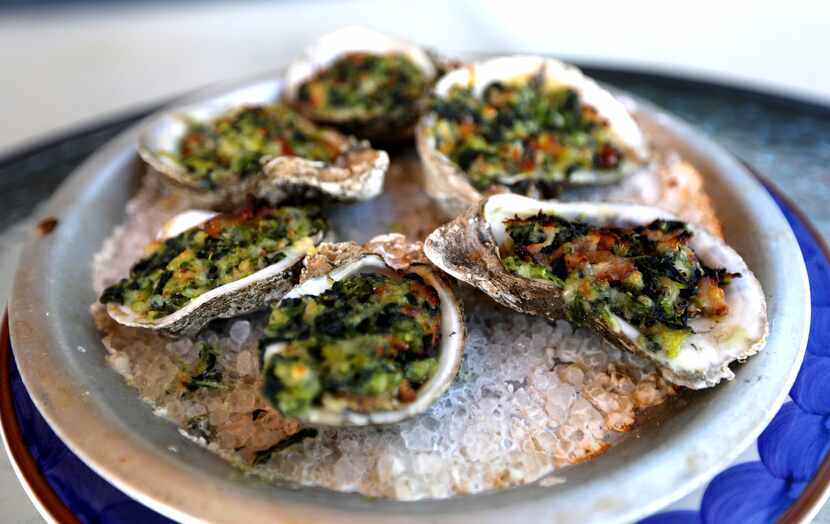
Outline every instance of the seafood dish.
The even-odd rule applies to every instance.
[[[159,415],[171,421],[186,438],[214,452],[247,475],[284,486],[313,486],[397,500],[456,497],[528,484],[552,485],[559,471],[598,456],[628,438],[659,409],[671,416],[673,401],[735,379],[740,364],[763,349],[769,334],[768,298],[746,259],[728,244],[699,168],[640,121],[637,104],[565,63],[543,56],[515,55],[463,62],[442,58],[424,46],[364,28],[348,27],[322,37],[273,80],[162,111],[144,122],[138,149],[146,168],[119,224],[91,261],[97,301],[90,308],[109,363]]]

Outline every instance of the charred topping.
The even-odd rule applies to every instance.
[[[125,305],[135,313],[147,319],[154,319],[173,313],[195,298],[210,290],[248,276],[283,259],[286,249],[299,242],[303,242],[327,228],[325,220],[316,207],[249,208],[232,213],[219,215],[198,226],[167,240],[153,242],[148,247],[149,255],[138,261],[131,269],[129,277],[106,289],[100,298],[101,303],[116,303]]]
[[[401,53],[377,54],[358,52],[345,55],[298,87],[298,99],[302,108],[311,118],[334,122],[355,119],[368,119],[401,112],[414,112],[416,104],[424,95],[429,83],[419,68],[408,58]]]
[[[287,346],[264,362],[265,395],[281,413],[293,417],[301,417],[311,408],[325,405],[330,408],[344,407],[363,412],[392,408],[399,404],[413,401],[418,388],[432,376],[438,364],[440,329],[440,307],[437,292],[414,273],[396,276],[368,273],[355,275],[337,282],[321,295],[284,300],[273,309],[260,348],[264,351],[271,344],[284,342]]]
[[[481,97],[475,96],[471,87],[453,86],[445,97],[433,97],[432,106],[438,117],[432,129],[438,150],[459,166],[479,192],[498,184],[505,185],[514,192],[546,197],[554,196],[563,182],[567,182],[574,172],[583,170],[600,171],[617,171],[625,155],[612,144],[607,122],[590,106],[582,102],[577,92],[570,88],[546,86],[541,78],[534,77],[530,81],[511,83],[492,82],[484,90]]]
[[[295,156],[323,162],[333,162],[344,149],[345,139],[333,130],[319,127],[284,105],[277,104],[266,106],[252,106],[234,110],[208,122],[191,122],[187,132],[180,142],[177,154],[169,153],[187,169],[187,175],[207,189],[213,189],[260,172],[262,157]]]
[[[656,220],[647,225],[627,228],[596,227],[550,215],[540,214],[524,219],[516,217],[505,221],[506,230],[511,240],[502,250],[503,265],[512,273],[528,278],[547,280],[561,288],[568,307],[568,319],[581,325],[592,317],[610,322],[610,313],[617,315],[636,327],[647,339],[647,347],[655,351],[664,350],[670,356],[674,356],[683,340],[691,331],[688,320],[700,317],[716,319],[729,313],[724,289],[737,274],[703,265],[688,245],[692,233],[683,222]]]

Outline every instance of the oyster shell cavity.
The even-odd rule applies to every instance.
[[[676,220],[671,214],[659,209],[639,205],[617,204],[543,202],[513,194],[502,194],[486,198],[481,205],[431,233],[425,242],[424,253],[436,266],[485,292],[498,302],[519,311],[556,320],[566,318],[565,296],[567,292],[548,281],[521,277],[506,270],[501,261],[500,249],[508,240],[503,221],[512,217],[527,218],[541,213],[598,226],[628,227],[648,224],[657,219]],[[718,238],[704,230],[687,224],[692,235],[688,245],[702,263],[713,268],[724,268],[731,273],[741,273],[724,288],[728,314],[719,318],[696,317],[689,320],[688,325],[693,332],[685,337],[673,355],[662,349],[656,351],[645,344],[645,336],[632,324],[612,313],[606,321],[590,317],[587,323],[616,345],[654,360],[668,381],[694,389],[714,386],[723,379],[729,380],[735,377],[729,366],[756,353],[764,346],[768,331],[766,300],[761,285],[740,255]]]
[[[416,398],[412,402],[402,403],[396,409],[379,411],[359,412],[344,407],[338,410],[325,406],[311,408],[301,420],[305,423],[316,426],[357,426],[391,424],[396,423],[426,411],[447,389],[456,375],[460,366],[463,353],[465,331],[462,312],[460,304],[445,281],[433,271],[429,265],[417,264],[408,267],[405,271],[416,273],[437,292],[440,304],[441,331],[439,364],[431,378],[418,389]],[[333,269],[327,274],[310,278],[290,291],[284,298],[289,299],[312,295],[317,296],[328,290],[338,281],[360,273],[380,273],[392,275],[397,272],[388,266],[380,255],[366,254]],[[263,370],[269,360],[285,349],[287,343],[277,342],[262,348]]]
[[[249,87],[240,89],[227,94],[207,99],[201,102],[193,103],[161,111],[148,117],[143,123],[144,130],[139,138],[138,151],[143,160],[159,173],[167,175],[180,184],[189,185],[187,181],[178,180],[185,174],[185,170],[175,159],[164,153],[177,151],[181,139],[187,131],[190,121],[205,121],[213,119],[234,108],[248,105],[273,103],[277,100],[282,86],[274,82],[261,82]]]
[[[336,127],[359,137],[387,142],[392,142],[410,138],[440,67],[440,59],[418,45],[360,26],[348,26],[323,36],[288,67],[285,74],[286,84],[285,100],[311,120]],[[368,96],[366,91],[375,94],[397,92],[397,98],[384,97],[384,102],[379,102],[375,96],[370,96],[365,103],[325,104],[319,107],[302,100],[301,86],[317,78],[340,60],[354,54],[367,54],[381,57],[394,55],[406,59],[407,80],[399,80],[404,83],[413,82],[412,86],[387,82],[384,75],[396,73],[381,72],[381,79],[369,77],[356,91],[343,91],[361,97]],[[347,81],[342,89],[347,89],[351,82]]]
[[[329,65],[345,54],[353,52],[366,52],[376,54],[400,53],[410,59],[423,73],[428,80],[434,79],[437,72],[430,56],[420,46],[373,30],[366,27],[354,25],[345,27],[324,35],[313,45],[306,49],[303,56],[290,65],[286,72],[287,91],[286,95],[289,100],[296,98],[298,88],[306,80],[312,77],[318,71]]]
[[[640,160],[648,159],[648,146],[644,135],[624,105],[605,89],[600,86],[592,79],[584,75],[581,70],[574,66],[555,59],[532,55],[510,55],[474,63],[450,72],[442,77],[436,84],[433,92],[438,96],[446,96],[451,88],[456,85],[472,87],[475,96],[481,96],[485,88],[494,82],[522,81],[541,74],[546,86],[572,88],[579,94],[582,101],[596,109],[598,113],[607,119],[611,131],[621,143],[635,153]]]

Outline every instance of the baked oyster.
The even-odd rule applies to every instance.
[[[316,207],[250,207],[232,213],[222,214],[193,210],[177,215],[162,228],[159,239],[147,247],[147,256],[132,266],[129,276],[104,290],[100,298],[110,316],[121,324],[155,330],[174,337],[194,336],[212,319],[232,317],[261,308],[271,301],[279,298],[296,284],[301,260],[323,239],[327,229],[327,223]]]
[[[552,319],[566,319],[580,326],[590,326],[616,345],[649,358],[657,364],[668,381],[694,389],[705,388],[735,377],[728,365],[756,353],[763,347],[768,331],[766,303],[761,286],[740,256],[720,239],[703,230],[681,222],[660,209],[634,205],[614,204],[543,202],[512,194],[498,194],[483,200],[481,204],[434,231],[425,242],[424,253],[437,266],[457,278],[475,286],[500,303],[515,310]]]
[[[416,133],[418,151],[424,166],[426,191],[444,205],[448,213],[454,215],[476,202],[483,193],[509,191],[537,198],[554,198],[563,186],[595,185],[612,183],[642,168],[649,158],[649,151],[643,134],[622,103],[575,67],[552,59],[535,56],[506,56],[473,63],[450,72],[440,79],[434,88],[430,111],[420,120]]]
[[[334,267],[322,274],[308,278],[289,293],[272,309],[264,336],[260,343],[265,397],[284,415],[312,425],[341,426],[395,423],[423,412],[446,391],[460,367],[465,333],[461,307],[448,285],[428,263],[403,264],[393,268],[397,259],[364,252],[356,257],[335,255]]]
[[[419,46],[358,26],[349,26],[323,36],[286,70],[286,100],[308,118],[372,140],[387,141],[410,137],[433,83],[439,66],[433,56]]]
[[[321,194],[339,200],[367,200],[380,194],[389,159],[385,152],[372,149],[367,142],[344,135],[333,129],[318,126],[284,104],[269,101],[273,94],[268,88],[243,91],[213,104],[188,108],[163,114],[150,124],[139,140],[139,154],[173,190],[185,192],[199,207],[233,209],[243,205],[250,195],[274,205],[295,194],[310,193],[314,196]]]

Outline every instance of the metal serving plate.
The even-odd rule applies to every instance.
[[[642,100],[632,99],[638,120],[657,147],[676,149],[702,172],[729,242],[741,253],[760,280],[767,294],[771,332],[766,349],[738,368],[736,380],[688,397],[688,403],[658,424],[648,424],[602,457],[558,472],[565,482],[551,487],[533,485],[470,496],[413,502],[377,500],[315,488],[289,489],[246,478],[220,458],[182,438],[174,425],[156,416],[104,361],[105,350],[88,311],[96,297],[91,284],[91,256],[124,217],[124,206],[133,193],[144,170],[135,150],[141,125],[127,131],[88,159],[53,196],[44,213],[59,220],[59,226],[48,236],[33,234],[23,253],[10,306],[11,333],[20,372],[37,407],[66,444],[101,476],[154,510],[184,522],[272,523],[277,522],[501,522],[505,521],[589,523],[630,521],[642,517],[689,493],[734,459],[765,427],[787,395],[803,357],[809,326],[809,288],[804,264],[793,232],[767,192],[732,155],[682,122]],[[181,104],[224,97],[240,100],[252,93],[277,95],[281,88],[278,73],[193,95]],[[392,203],[381,200],[371,205],[374,212],[391,213]]]

